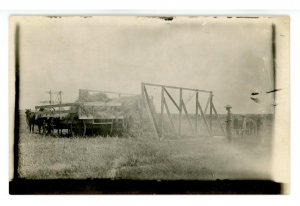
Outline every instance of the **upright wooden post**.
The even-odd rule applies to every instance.
[[[182,100],[183,102],[182,97],[182,88],[178,89],[180,90],[179,105],[179,130],[178,133],[180,137],[181,135],[181,126],[182,112]]]
[[[196,97],[195,108],[196,106],[195,115],[196,115],[195,118],[195,136],[197,136],[198,128],[198,109],[197,105],[198,99],[198,91],[196,91]]]

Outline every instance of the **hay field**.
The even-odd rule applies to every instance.
[[[179,179],[202,180],[229,179],[270,179],[270,145],[257,143],[247,139],[236,139],[230,143],[225,138],[212,138],[208,137],[190,138],[183,138],[179,140],[166,140],[158,141],[154,137],[146,139],[142,137],[129,138],[107,137],[72,138],[49,136],[44,136],[37,134],[30,134],[26,129],[25,122],[22,121],[20,136],[20,158],[19,173],[22,178],[33,179],[50,179],[63,178],[79,179],[92,178],[135,179]]]

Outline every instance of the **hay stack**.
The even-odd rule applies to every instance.
[[[124,113],[126,120],[127,124],[128,122],[127,132],[126,132],[128,136],[139,137],[155,137],[155,135],[152,124],[151,123],[143,103],[143,100],[141,95],[138,95],[134,96],[129,96],[112,99],[108,102],[116,103],[120,103],[122,104],[121,109],[122,113]]]
[[[90,92],[87,90],[79,90],[79,99],[77,99],[81,102],[106,102],[110,100],[106,94],[104,93],[94,93]]]
[[[117,98],[110,98],[104,93],[94,93],[87,90],[79,90],[79,99],[75,102],[96,102],[117,103],[121,103],[120,113],[125,116],[125,121],[127,125],[125,135],[133,137],[141,137],[152,138],[156,136],[155,131],[147,113],[143,100],[141,95],[129,96],[125,96]],[[105,108],[101,108],[101,110],[105,109],[104,113],[114,113],[117,111],[111,111],[110,107]],[[153,102],[150,106],[155,110]]]

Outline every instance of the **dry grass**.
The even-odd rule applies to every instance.
[[[270,179],[270,145],[257,143],[255,142],[253,137],[248,137],[244,139],[235,138],[230,144],[226,139],[205,137],[193,138],[183,138],[180,140],[167,140],[159,141],[152,137],[146,138],[88,137],[90,138],[61,138],[50,136],[44,136],[36,134],[29,134],[26,128],[24,116],[21,116],[20,139],[20,163],[19,172],[21,177],[31,179],[45,179],[68,178],[76,179],[95,178],[149,179],[182,179],[203,180],[226,179]]]
[[[59,138],[48,136],[41,136],[37,134],[30,134],[22,132],[20,138],[20,175],[24,178],[34,179],[77,178],[81,179],[90,178],[154,179],[195,179],[207,180],[228,178],[235,179],[264,179],[269,178],[269,152],[268,147],[260,145],[241,142],[228,143],[225,139],[205,138],[172,141],[166,140],[162,141],[158,141],[154,139],[124,138],[105,138],[101,137],[93,138]]]

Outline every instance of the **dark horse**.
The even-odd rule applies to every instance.
[[[34,133],[34,126],[37,125],[38,127],[38,131],[40,134],[42,127],[44,131],[44,119],[39,117],[36,118],[36,117],[35,113],[30,110],[31,109],[26,109],[26,112],[25,110],[27,124],[29,128],[29,131],[33,133]]]
[[[25,113],[26,115],[26,121],[29,128],[30,133],[31,132],[34,132],[35,116],[34,112],[30,112],[32,111],[30,109],[26,109]]]

